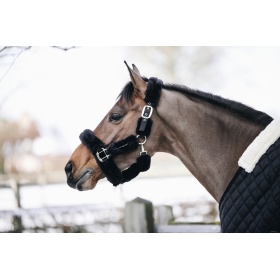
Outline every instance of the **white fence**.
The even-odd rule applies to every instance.
[[[221,231],[219,223],[179,223],[174,220],[173,210],[171,206],[161,206],[154,208],[151,202],[139,197],[125,204],[125,213],[124,228],[125,232],[134,233],[201,233],[217,233]]]
[[[15,179],[8,178],[5,188],[0,191],[8,195],[16,208],[12,209],[3,207],[6,201],[1,193],[2,212],[0,209],[0,232],[157,232],[161,233],[170,232],[219,232],[217,203],[208,199],[194,199],[193,190],[200,190],[199,186],[193,187],[191,178],[167,178],[154,180],[150,179],[137,180],[131,185],[115,189],[105,182],[100,182],[104,184],[92,192],[80,193],[71,189],[66,185],[42,185],[33,186],[20,183]],[[138,198],[133,200],[133,193],[138,193],[152,202]],[[163,193],[168,199],[167,203],[162,203]],[[66,198],[67,200],[60,207],[61,198]]]

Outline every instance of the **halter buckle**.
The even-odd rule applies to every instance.
[[[153,112],[153,107],[148,105],[144,106],[142,112],[142,116],[141,114],[142,118],[143,118],[147,119],[151,117]]]
[[[96,152],[96,155],[98,159],[100,162],[104,162],[109,159],[110,155],[108,154],[107,153],[107,149],[105,148],[101,148],[100,150]]]

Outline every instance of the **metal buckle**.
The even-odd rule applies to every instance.
[[[141,117],[142,115],[142,118],[148,119],[149,118],[152,116],[153,108],[152,106],[147,105],[143,107],[142,113]]]
[[[109,159],[110,155],[107,154],[107,149],[105,148],[101,148],[100,150],[96,152],[96,155],[100,162],[104,162]]]
[[[143,136],[137,135],[138,143],[141,147],[140,157],[141,155],[145,155],[148,154],[146,150],[144,148],[144,144],[145,144],[147,139],[146,136]],[[138,138],[142,138],[144,139],[143,142],[140,142]]]

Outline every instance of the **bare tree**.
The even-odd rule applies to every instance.
[[[9,146],[12,152],[19,146],[18,144],[24,141],[24,139],[28,139],[33,140],[39,137],[39,130],[36,124],[27,116],[24,117],[17,121],[18,122],[6,120],[0,116],[0,174],[4,172],[4,163],[6,151],[5,152],[5,147]],[[0,46],[0,66],[5,69],[3,73],[0,77],[0,88],[1,86],[1,82],[8,74],[17,60],[23,52],[26,52],[37,48],[30,46]],[[11,91],[5,96],[1,96],[0,109],[3,105],[12,95],[16,91]],[[68,51],[76,47],[73,46],[68,47],[61,46],[52,46],[52,48],[55,48],[61,51]]]
[[[7,64],[7,66],[2,76],[0,76],[0,84],[2,83],[1,82],[9,72],[18,58],[19,58],[22,53],[30,50],[35,48],[37,47],[27,46],[0,46],[0,65]],[[52,46],[52,48],[55,48],[62,51],[68,51],[77,47],[73,46]],[[2,102],[0,102],[0,109],[7,100],[11,95],[13,93],[11,93],[2,98]]]

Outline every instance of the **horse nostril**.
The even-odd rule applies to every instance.
[[[65,168],[65,172],[68,178],[70,177],[73,171],[73,165],[71,161],[70,161],[66,164]]]

